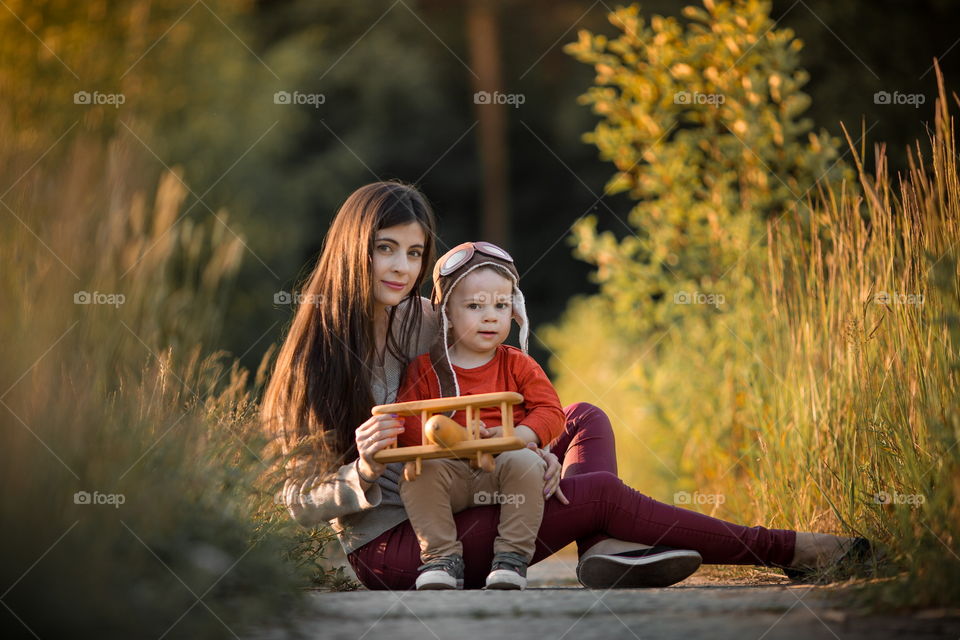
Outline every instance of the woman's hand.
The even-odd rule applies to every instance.
[[[548,465],[544,477],[544,497],[545,501],[555,494],[558,500],[563,504],[569,504],[568,500],[559,488],[561,466],[556,455],[547,450],[538,448],[536,444],[532,443],[528,443],[527,448],[531,449],[540,455]]]
[[[356,429],[355,436],[357,449],[360,456],[358,466],[361,475],[368,480],[374,480],[385,471],[386,465],[377,462],[374,458],[375,453],[396,443],[398,435],[404,431],[403,418],[393,414],[380,414],[373,416]]]

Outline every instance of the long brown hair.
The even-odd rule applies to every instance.
[[[341,206],[326,236],[319,259],[300,294],[300,302],[276,360],[260,411],[267,437],[296,463],[286,467],[310,473],[330,470],[357,455],[354,430],[369,417],[373,401],[371,390],[371,367],[375,354],[372,257],[377,230],[418,221],[426,235],[421,269],[408,296],[389,311],[386,349],[405,366],[410,343],[420,331],[422,312],[419,288],[434,259],[435,218],[428,201],[416,188],[397,182],[379,182],[366,185],[353,192]],[[399,331],[393,330],[398,308],[408,310],[400,315]]]

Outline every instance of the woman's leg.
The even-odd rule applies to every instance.
[[[796,534],[793,530],[771,529],[759,526],[748,527],[728,522],[693,511],[659,502],[634,490],[612,474],[605,472],[594,472],[562,479],[559,486],[570,502],[566,506],[552,499],[547,502],[538,538],[538,550],[534,562],[570,542],[600,532],[617,539],[651,545],[661,545],[698,551],[706,563],[721,564],[788,565],[793,559]]]
[[[564,411],[566,418],[564,431],[555,439],[549,443],[550,451],[556,455],[562,465],[561,477],[596,471],[606,471],[617,475],[617,465],[614,433],[609,420],[604,412],[597,407],[588,403],[581,402],[565,406]]]
[[[600,471],[571,476],[561,480],[560,487],[570,502],[567,506],[554,499],[547,501],[538,535],[533,564],[573,541],[588,538],[599,533],[623,540],[651,545],[661,544],[699,552],[707,563],[724,564],[789,565],[793,559],[796,536],[795,531],[742,526],[654,500],[632,489],[611,473]],[[409,522],[403,522],[350,556],[350,560],[361,581],[370,589],[409,589],[415,584],[419,563],[419,545]],[[497,535],[498,510],[496,506],[473,507],[455,515],[455,519],[466,565],[465,584],[467,588],[482,586],[493,557],[493,542]]]
[[[567,478],[573,475],[601,471],[617,474],[615,438],[612,426],[606,414],[599,408],[589,403],[579,402],[563,408],[566,418],[564,431],[549,444],[550,451],[556,455],[561,464],[561,478]],[[600,533],[595,533],[577,541],[578,555],[581,556],[590,548],[609,537]]]

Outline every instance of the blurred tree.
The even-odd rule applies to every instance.
[[[466,7],[466,24],[470,49],[470,60],[474,69],[474,106],[478,122],[477,135],[483,184],[482,195],[482,238],[504,247],[509,246],[508,180],[507,117],[507,104],[497,100],[497,95],[505,93],[501,71],[499,13],[500,0],[468,0]]]
[[[609,18],[620,33],[613,39],[581,30],[578,42],[567,46],[567,51],[596,69],[596,84],[582,98],[603,120],[586,137],[617,170],[606,186],[607,193],[627,192],[636,203],[628,216],[635,233],[619,239],[610,232],[598,233],[592,216],[573,226],[579,256],[598,267],[596,277],[606,300],[614,306],[613,321],[639,336],[671,322],[690,310],[682,296],[698,291],[715,293],[721,279],[725,289],[741,292],[750,276],[738,269],[761,239],[764,219],[789,215],[805,217],[804,196],[821,181],[834,181],[845,169],[837,154],[838,140],[824,132],[812,133],[813,123],[802,115],[811,100],[799,90],[809,78],[799,66],[800,43],[789,28],[776,28],[770,16],[770,3],[759,0],[704,1],[705,9],[686,7],[687,22],[656,16],[644,21],[637,5],[615,11]],[[705,311],[719,306],[694,305]]]
[[[107,140],[117,131],[142,150],[127,156],[135,184],[117,187],[151,189],[167,166],[183,165],[187,193],[183,220],[210,218],[231,237],[245,235],[245,257],[220,344],[254,367],[270,341],[278,336],[290,311],[273,307],[273,293],[294,286],[298,274],[319,250],[328,222],[342,200],[360,184],[383,177],[418,182],[439,210],[444,246],[493,233],[482,226],[485,192],[480,147],[493,139],[481,133],[474,93],[467,12],[469,4],[424,0],[316,3],[305,0],[205,0],[92,0],[88,2],[8,0],[0,10],[0,117],[7,118],[18,139],[0,152],[0,168],[46,162],[67,149],[63,143],[82,135]],[[587,212],[596,216],[597,227],[625,238],[635,230],[620,218],[631,207],[630,192],[603,192],[608,168],[574,133],[593,127],[594,117],[573,100],[591,78],[590,69],[563,54],[561,45],[575,29],[611,34],[604,5],[585,0],[503,0],[492,6],[499,17],[500,90],[524,95],[523,105],[496,107],[503,115],[503,189],[512,215],[506,224],[511,251],[519,258],[535,324],[558,316],[571,295],[594,290],[587,278],[590,268],[563,249],[571,223]],[[803,63],[811,71],[809,116],[836,136],[842,119],[855,131],[864,113],[872,135],[890,141],[891,167],[930,108],[873,104],[876,90],[921,91],[930,85],[921,77],[935,54],[943,57],[948,84],[956,84],[955,5],[947,0],[883,1],[869,5],[776,0],[772,17],[804,38]],[[119,106],[74,104],[76,91],[122,92],[126,101]],[[276,91],[323,94],[324,103],[275,104]],[[643,9],[666,16],[678,14],[681,6],[667,0],[649,0]],[[223,208],[231,211],[230,231],[213,217]],[[25,204],[5,201],[17,212]]]

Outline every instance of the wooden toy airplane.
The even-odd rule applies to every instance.
[[[403,415],[420,416],[422,426],[422,445],[399,447],[395,445],[379,451],[373,456],[376,461],[384,464],[405,461],[404,478],[410,482],[421,474],[421,460],[440,458],[467,458],[473,467],[493,472],[495,464],[492,454],[524,448],[525,443],[515,435],[513,420],[513,405],[523,402],[523,396],[514,392],[489,393],[373,406],[372,411],[374,415],[392,413]],[[499,437],[480,438],[480,408],[500,406],[503,435]],[[445,416],[435,414],[462,409],[466,411],[466,428]]]

